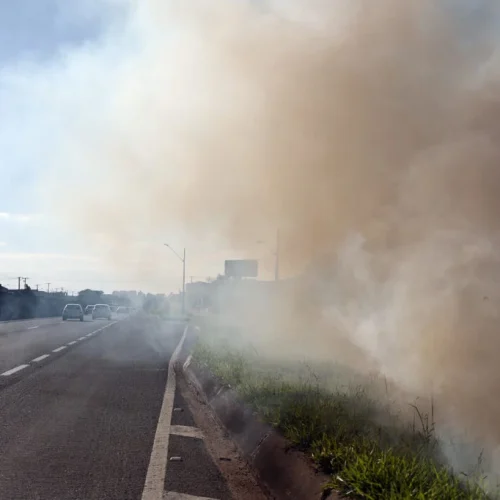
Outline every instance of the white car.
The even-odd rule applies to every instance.
[[[92,305],[88,305],[85,309],[84,314],[87,315],[91,315],[94,307],[96,306]]]
[[[129,314],[129,308],[127,307],[121,306],[117,308],[116,314],[119,316],[124,316]]]
[[[65,321],[69,319],[79,319],[80,321],[84,321],[84,315],[83,310],[80,304],[67,304],[64,308],[62,314],[62,320]]]
[[[112,318],[112,312],[110,306],[106,304],[96,304],[92,312],[92,317],[94,320],[97,319],[106,319],[111,320]]]

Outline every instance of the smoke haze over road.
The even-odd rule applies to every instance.
[[[114,264],[130,273],[126,263],[133,250],[122,242],[153,238],[168,231],[198,240],[198,247],[216,248],[218,240],[244,254],[261,237],[281,228],[284,273],[291,276],[308,269],[308,285],[298,284],[297,294],[303,307],[293,310],[294,329],[280,334],[290,345],[310,337],[310,353],[377,368],[404,389],[416,394],[433,392],[446,417],[494,446],[500,443],[499,355],[498,314],[500,302],[500,140],[498,41],[490,27],[499,18],[495,1],[476,3],[477,10],[430,0],[328,1],[261,2],[149,0],[128,4],[125,24],[117,24],[101,42],[71,54],[38,81],[42,104],[51,110],[49,122],[60,131],[57,145],[48,140],[47,150],[59,194],[51,197],[54,209],[78,220],[78,231],[108,247]],[[155,274],[156,263],[165,257],[147,252],[136,271]]]

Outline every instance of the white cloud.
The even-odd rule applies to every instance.
[[[4,212],[0,212],[0,220],[18,223],[33,223],[40,220],[42,218],[42,214],[23,214]]]
[[[94,257],[83,255],[60,254],[54,253],[40,253],[18,252],[9,253],[3,252],[0,255],[0,263],[7,261],[11,261],[16,260],[16,261],[23,260],[32,262],[39,261],[62,261],[87,262],[91,263],[99,261]]]

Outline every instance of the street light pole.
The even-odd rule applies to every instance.
[[[272,252],[275,257],[275,268],[274,272],[275,276],[275,281],[279,281],[279,266],[280,244],[280,236],[279,229],[277,229],[276,234],[276,243],[275,252]],[[260,244],[264,243],[265,244],[266,242],[262,240],[258,240],[257,243]],[[269,249],[271,252],[270,248]]]
[[[179,259],[183,264],[183,275],[182,296],[182,314],[185,314],[185,281],[186,261],[186,248],[184,248],[183,253],[183,257],[180,256],[169,244],[165,243],[163,244],[170,249]]]
[[[185,315],[185,286],[186,278],[185,280],[186,266],[186,248],[184,248],[183,255],[183,260],[182,258],[183,266],[183,289],[182,308],[182,314]]]
[[[278,228],[276,235],[276,247],[275,266],[275,281],[279,281],[279,255],[280,249],[279,242],[280,244],[279,235],[279,230]]]

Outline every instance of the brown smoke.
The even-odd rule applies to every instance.
[[[71,146],[90,171],[114,179],[111,192],[93,199],[89,211],[78,211],[83,221],[119,244],[132,234],[160,232],[175,221],[200,238],[217,236],[244,252],[261,234],[281,228],[284,273],[294,276],[314,263],[307,288],[300,286],[293,321],[297,325],[292,338],[328,356],[342,358],[346,342],[360,365],[368,359],[406,390],[434,394],[459,426],[472,427],[478,436],[500,444],[500,390],[498,312],[500,304],[500,209],[500,92],[492,45],[486,37],[472,40],[449,7],[431,0],[329,1],[296,1],[291,4],[302,8],[301,20],[280,14],[279,8],[233,1],[176,2],[166,3],[149,0],[136,15],[143,38],[142,50],[121,72],[111,105],[96,134],[80,134]],[[82,189],[71,202],[88,206],[88,192]],[[98,214],[107,213],[106,225]],[[305,23],[306,14],[316,14]]]

